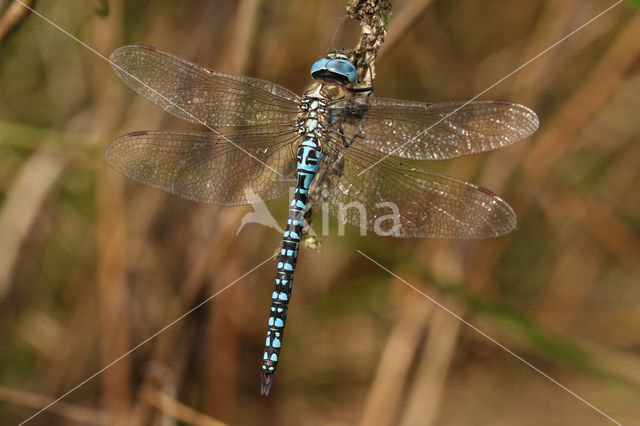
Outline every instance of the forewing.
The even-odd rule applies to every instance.
[[[265,128],[250,128],[227,134],[223,137],[211,132],[176,132],[142,131],[130,133],[115,140],[109,145],[105,153],[106,161],[121,173],[137,181],[197,202],[219,205],[244,205],[273,199],[288,194],[289,180],[295,171],[295,156],[292,145],[298,136],[287,127],[270,127]]]
[[[538,128],[539,122],[537,115],[527,107],[506,101],[482,101],[466,103],[439,103],[429,104],[354,95],[349,96],[346,108],[341,110],[344,134],[347,139],[395,157],[425,160],[439,160],[493,150],[510,145],[532,134]]]
[[[298,96],[278,85],[262,80],[219,73],[148,46],[138,45],[120,47],[112,53],[110,60],[117,75],[132,89],[176,117],[192,122],[212,127],[217,126],[244,126],[262,124],[293,123],[297,110]]]
[[[516,225],[516,217],[510,206],[491,191],[475,185],[404,164],[392,158],[380,159],[380,155],[372,150],[351,147],[340,150],[340,140],[329,140],[326,144],[326,157],[312,187],[312,197],[315,203],[325,204],[331,214],[343,221],[357,227],[361,227],[381,235],[410,238],[473,239],[500,236],[513,230]],[[359,173],[371,166],[369,170]]]

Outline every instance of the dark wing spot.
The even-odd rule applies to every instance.
[[[484,193],[493,197],[496,197],[497,195],[497,194],[490,190],[486,188],[481,186],[477,186],[477,189]]]

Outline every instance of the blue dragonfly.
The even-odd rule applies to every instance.
[[[116,74],[132,89],[176,117],[205,126],[209,131],[194,132],[137,131],[115,139],[105,151],[106,161],[121,173],[137,181],[197,202],[224,206],[243,205],[274,199],[288,194],[292,175],[295,180],[295,188],[279,257],[268,321],[266,344],[262,362],[261,393],[266,396],[271,388],[283,341],[283,334],[306,210],[311,199],[344,222],[393,237],[466,239],[496,237],[512,231],[516,225],[516,216],[508,204],[488,189],[403,163],[402,159],[441,160],[505,147],[530,135],[537,129],[540,120],[528,107],[505,101],[482,101],[463,103],[426,103],[378,98],[356,89],[356,69],[343,53],[334,52],[312,65],[311,72],[312,82],[301,97],[274,83],[253,78],[219,73],[148,46],[132,45],[115,49],[110,59]],[[392,216],[380,203],[394,206]],[[343,209],[355,202],[360,208]]]

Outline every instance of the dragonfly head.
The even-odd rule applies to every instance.
[[[347,56],[339,52],[332,52],[327,55],[327,57],[315,62],[311,68],[311,76],[315,79],[331,79],[343,83],[354,83],[356,80],[357,74],[355,66],[347,59]]]

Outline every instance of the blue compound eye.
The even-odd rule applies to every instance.
[[[349,61],[343,58],[326,58],[316,61],[311,68],[311,75],[314,79],[323,78],[327,78],[343,82],[348,82],[353,83],[356,81],[357,75],[355,66]]]
[[[327,65],[327,70],[344,78],[351,83],[355,83],[357,76],[356,67],[349,61],[345,59],[338,58],[329,61]]]
[[[315,76],[314,75],[318,73],[326,70],[326,66],[330,59],[324,58],[317,61],[312,65],[311,70],[311,74],[313,78]]]

